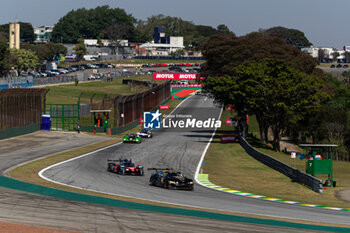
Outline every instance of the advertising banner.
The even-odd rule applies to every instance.
[[[202,86],[202,84],[179,84],[175,85],[171,85],[171,88],[201,88]]]
[[[238,142],[238,135],[237,135],[231,134],[233,135],[221,135],[220,138],[221,143],[233,143]]]
[[[153,79],[160,80],[192,80],[196,80],[197,73],[158,73],[154,72],[153,75]]]
[[[160,105],[160,110],[169,110],[169,105]]]

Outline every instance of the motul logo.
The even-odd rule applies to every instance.
[[[192,80],[196,79],[196,74],[180,74],[179,79],[187,79]]]
[[[174,79],[174,75],[172,74],[166,74],[158,73],[156,76],[157,79]]]

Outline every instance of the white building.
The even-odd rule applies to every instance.
[[[51,41],[52,36],[53,26],[42,26],[40,27],[34,28],[34,33],[36,36],[36,41],[35,39],[34,43],[47,43]]]
[[[85,46],[94,46],[98,47],[98,40],[96,39],[84,39],[84,42]],[[101,42],[102,46],[104,47],[108,47],[113,45],[113,41],[111,40],[102,39]],[[127,47],[128,45],[128,40],[117,40],[117,44],[120,46]]]
[[[329,59],[333,59],[334,53],[336,52],[340,55],[335,59],[343,59],[345,51],[339,50],[334,48],[320,47],[309,47],[307,48],[302,48],[302,52],[303,51],[307,53],[313,57],[319,59],[319,56],[320,50],[323,50],[324,55],[323,53],[324,58]],[[350,46],[349,47],[350,49]]]
[[[169,56],[171,52],[174,52],[178,50],[183,50],[184,48],[184,46],[180,44],[164,44],[146,43],[139,46],[139,54],[137,55],[146,56]],[[182,40],[183,42],[183,37]]]

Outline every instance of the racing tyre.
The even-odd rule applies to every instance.
[[[154,179],[150,179],[149,185],[154,186],[155,186],[155,184]]]
[[[145,175],[144,174],[144,170],[142,169],[140,169],[139,174],[141,176]]]
[[[165,189],[169,189],[169,187],[168,182],[164,182],[163,185],[163,186]]]

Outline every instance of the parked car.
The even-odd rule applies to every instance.
[[[331,68],[335,68],[335,65],[333,64],[329,67]]]
[[[337,64],[336,68],[342,68],[343,67],[342,64]]]
[[[350,66],[346,65],[343,65],[343,68],[348,68]]]

